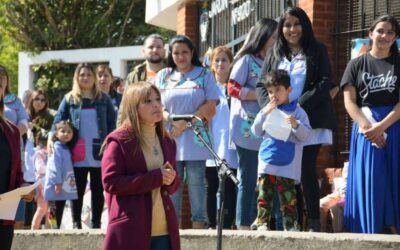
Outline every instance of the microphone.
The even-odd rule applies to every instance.
[[[170,115],[169,119],[173,121],[176,121],[183,120],[187,122],[191,122],[194,118],[199,119],[196,116],[192,115]]]

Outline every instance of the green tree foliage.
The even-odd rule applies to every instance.
[[[45,90],[49,98],[49,107],[56,109],[58,106],[64,94],[71,90],[72,86],[74,70],[75,70],[75,65],[65,64],[61,61],[54,60],[42,65],[38,65],[32,68],[38,76],[36,83],[36,89],[40,89]]]
[[[4,4],[4,12],[0,14],[5,15],[3,26],[8,34],[20,45],[23,50],[37,52],[50,50],[123,46],[141,44],[144,36],[156,32],[168,35],[171,34],[158,28],[144,23],[145,13],[145,0],[3,0]]]
[[[17,86],[18,72],[18,52],[19,48],[13,41],[4,31],[3,26],[0,30],[0,64],[6,67],[11,81],[11,90],[13,93],[17,93],[18,85]],[[5,18],[3,15],[0,15],[0,24],[4,22]],[[0,0],[0,12],[1,14],[4,7]]]
[[[14,82],[12,86],[15,94],[17,89],[17,66],[18,62],[17,51],[29,51],[37,54],[43,51],[88,48],[110,47],[138,45],[143,43],[144,38],[151,33],[159,33],[169,39],[174,33],[144,23],[146,0],[0,0],[0,62],[7,67]],[[66,90],[70,90],[72,85],[72,77],[74,65],[66,65],[59,61],[53,61],[43,65],[39,65],[33,68],[38,78],[35,88],[40,88],[47,92],[54,108],[58,105],[59,98]]]
[[[8,73],[10,78],[11,85],[10,85],[12,94],[13,93],[17,93],[18,86],[17,82],[18,76],[18,48],[12,41],[9,37],[0,35],[0,64],[7,68]]]

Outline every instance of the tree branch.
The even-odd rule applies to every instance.
[[[121,46],[122,41],[124,34],[125,29],[128,21],[130,17],[130,15],[135,4],[135,2],[136,1],[132,0],[127,13],[125,17],[124,22],[121,28],[119,39],[117,45],[117,46]]]
[[[91,35],[94,35],[96,30],[103,21],[105,19],[112,14],[113,11],[115,6],[118,1],[119,0],[113,0],[110,4],[108,9],[107,10],[96,23],[93,28],[90,32]]]
[[[55,34],[56,35],[61,35],[56,23],[52,15],[48,5],[44,0],[39,0],[42,5],[43,5],[44,11],[44,12],[46,19],[50,25],[50,26]],[[39,3],[36,2],[39,7]]]

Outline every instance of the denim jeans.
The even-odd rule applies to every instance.
[[[170,250],[171,248],[170,240],[169,235],[164,235],[160,236],[152,236],[151,239],[151,250]]]
[[[16,214],[15,219],[15,221],[24,221],[25,219],[25,210],[26,202],[24,200],[20,200],[20,201],[18,205]]]
[[[207,222],[207,218],[206,213],[207,213],[206,202],[206,194],[205,165],[205,161],[177,161],[177,165],[178,175],[182,184],[177,192],[172,196],[172,200],[179,220],[180,222],[181,216],[182,199],[183,183],[185,178],[188,184],[189,192],[189,198],[191,210],[192,217],[191,218],[192,222]]]
[[[255,191],[257,178],[258,158],[258,151],[250,150],[242,148],[236,145],[238,156],[239,161],[238,174],[238,179],[240,182],[238,188],[237,200],[236,213],[236,226],[250,226],[256,218],[257,204],[257,196]]]
[[[272,215],[274,216],[275,222],[275,230],[279,231],[283,231],[283,222],[282,213],[280,208],[281,208],[280,204],[281,204],[279,197],[278,192],[276,192],[274,193],[273,202]]]

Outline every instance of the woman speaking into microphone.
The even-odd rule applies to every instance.
[[[107,137],[102,164],[102,180],[106,196],[106,202],[109,209],[109,222],[103,248],[104,249],[180,250],[178,222],[170,196],[176,191],[179,185],[179,181],[176,177],[175,159],[176,151],[175,143],[168,135],[163,126],[162,107],[159,90],[151,83],[139,82],[128,86],[124,94],[121,105],[121,117],[122,125]]]

